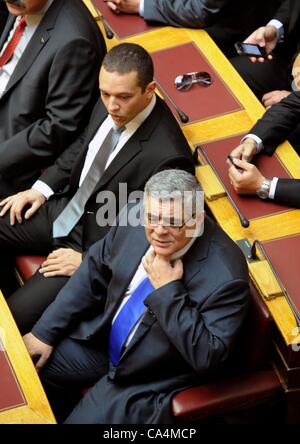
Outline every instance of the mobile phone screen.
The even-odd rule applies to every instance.
[[[264,55],[260,47],[255,45],[243,43],[241,46],[244,52],[250,54],[256,55],[258,56],[262,56]]]

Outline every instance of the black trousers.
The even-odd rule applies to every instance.
[[[260,101],[265,93],[275,90],[293,90],[291,85],[292,81],[290,69],[290,60],[288,60],[281,54],[274,54],[274,55],[272,60],[267,60],[263,63],[258,62],[253,63],[246,57],[242,56],[238,56],[230,58],[230,61],[234,67],[257,97]]]
[[[65,423],[76,424],[101,423],[101,410],[106,408],[101,401],[101,394],[97,387],[97,382],[108,373],[108,360],[107,353],[101,350],[100,344],[103,342],[99,339],[99,344],[85,341],[79,341],[68,338],[66,338],[55,348],[49,361],[40,373],[41,380],[55,416],[58,422],[62,422],[68,417]],[[83,398],[82,388],[90,388],[88,392]]]
[[[18,254],[48,255],[53,250],[60,247],[67,247],[75,249],[77,251],[81,251],[81,236],[82,232],[80,224],[72,231],[68,237],[57,241],[52,238],[52,226],[53,222],[65,206],[69,199],[65,198],[51,200],[41,207],[35,215],[27,221],[23,220],[21,225],[17,221],[13,227],[9,223],[9,214],[0,220],[0,288],[5,280],[8,271],[7,267],[13,263],[14,256]],[[29,332],[35,323],[49,304],[54,300],[60,289],[64,286],[69,277],[60,276],[56,277],[46,278],[37,271],[33,277],[25,283],[26,284],[7,298],[7,302],[14,318],[22,334]]]

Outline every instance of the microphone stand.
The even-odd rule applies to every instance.
[[[180,110],[172,99],[166,91],[157,80],[156,78],[155,80],[157,85],[162,92],[165,97],[169,102],[175,109],[182,123],[186,123],[189,121],[189,117],[181,110]]]
[[[97,20],[101,22],[104,28],[106,35],[107,39],[112,39],[114,36],[114,34],[109,27],[106,22],[102,15],[99,12],[97,8],[93,2],[92,0],[91,4],[93,5],[93,8],[97,16]]]
[[[238,216],[240,220],[241,225],[245,228],[249,227],[250,224],[248,219],[244,216],[235,203],[225,185],[219,176],[215,168],[208,157],[207,156],[203,149],[203,146],[199,145],[197,145],[196,149],[199,150],[216,175],[221,183],[227,194],[227,197],[234,209]]]

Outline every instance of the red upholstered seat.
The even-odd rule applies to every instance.
[[[36,271],[39,268],[41,264],[46,258],[45,256],[33,256],[21,255],[16,257],[15,262],[16,267],[17,275],[22,284],[23,283],[29,279]]]
[[[283,394],[283,389],[277,377],[270,364],[270,356],[272,341],[272,321],[269,311],[254,287],[251,284],[251,292],[249,312],[229,368],[226,373],[220,372],[220,377],[209,382],[177,393],[172,400],[172,411],[178,421],[189,422],[206,418],[210,416],[224,416],[230,413],[275,399],[279,399]]]

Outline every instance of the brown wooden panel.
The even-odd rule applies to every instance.
[[[110,28],[119,39],[127,38],[130,37],[147,32],[160,28],[162,26],[152,26],[148,25],[144,19],[138,15],[122,14],[123,13],[117,14],[112,11],[103,0],[91,0],[101,13]]]
[[[230,91],[199,48],[192,42],[181,45],[175,46],[157,51],[151,53],[154,62],[155,72],[155,78],[158,82],[158,88],[162,87],[166,91],[176,104],[189,118],[189,124],[195,122],[237,111],[244,109],[240,103]],[[174,81],[177,76],[186,73],[198,71],[206,71],[212,76],[213,84],[209,86],[202,86],[198,84],[194,84],[188,91],[178,91],[175,86]],[[175,117],[178,118],[177,113],[174,112]],[[172,105],[169,107],[174,111]]]

